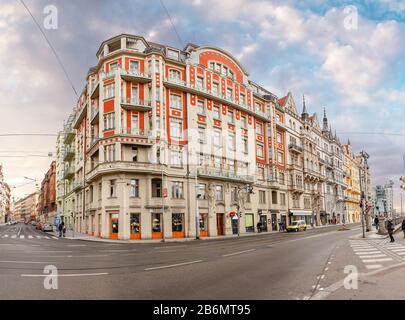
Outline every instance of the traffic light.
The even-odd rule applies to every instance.
[[[405,175],[402,175],[399,179],[402,183],[400,187],[401,188],[405,190]]]

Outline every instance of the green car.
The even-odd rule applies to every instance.
[[[305,231],[307,227],[307,226],[304,220],[300,220],[296,221],[293,221],[287,228],[287,232],[294,231],[296,232],[304,230],[302,231]]]

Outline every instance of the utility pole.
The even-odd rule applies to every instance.
[[[164,148],[163,141],[161,138],[160,147],[160,154],[161,172],[161,186],[162,206],[162,219],[161,223],[162,229],[162,233],[163,239],[162,237],[162,242],[165,242],[165,238],[164,219],[164,210],[165,212],[164,205],[164,185],[163,181],[164,179],[163,162],[164,164],[163,157],[163,152]]]
[[[196,166],[195,181],[196,199],[196,208],[195,212],[196,212],[195,216],[196,232],[196,240],[198,240],[200,239],[199,230],[199,205],[198,200],[200,195],[198,194],[199,189],[197,177],[198,173],[197,167]]]
[[[364,214],[364,195],[362,179],[362,169],[360,164],[359,168],[359,172],[360,190],[361,195],[360,204],[361,214],[362,232],[362,237],[365,238],[365,231]]]

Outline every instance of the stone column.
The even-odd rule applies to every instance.
[[[385,217],[379,217],[379,227],[378,234],[383,235],[387,235],[388,232],[387,231],[385,225]]]

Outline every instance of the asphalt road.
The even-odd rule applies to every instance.
[[[337,231],[338,226],[315,229],[297,233],[279,233],[227,239],[192,241],[180,243],[123,244],[62,239],[50,235],[37,230],[32,226],[19,223],[18,225],[0,227],[0,299],[210,299],[309,299],[319,290],[344,277],[344,265],[356,263],[361,264],[350,250],[349,237],[360,233],[359,225],[352,225],[350,231]],[[49,283],[49,278],[45,278],[44,270],[45,266],[55,266],[58,272],[57,283],[57,289],[45,289],[44,282]]]

